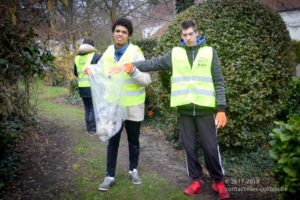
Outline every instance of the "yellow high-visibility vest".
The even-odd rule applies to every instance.
[[[114,75],[114,78],[118,81],[119,79],[121,84],[122,82],[123,84],[124,93],[121,99],[121,105],[123,106],[127,106],[138,105],[144,103],[145,99],[145,87],[138,84],[126,73],[121,73],[119,74]],[[104,53],[102,57],[103,64],[104,68],[104,73],[107,75],[110,68],[115,67],[116,63],[115,59],[114,60],[115,53],[115,49],[114,45],[110,45]],[[120,64],[131,63],[135,61],[134,58],[137,52],[141,53],[143,56],[143,54],[139,47],[135,45],[131,44],[129,44],[129,45],[119,61],[117,63]]]
[[[96,52],[91,52],[93,53],[90,53],[82,55],[77,55],[75,58],[75,63],[77,68],[78,78],[78,87],[90,87],[90,83],[89,80],[88,75],[83,72],[83,68],[87,65],[91,63],[92,60],[95,53]]]
[[[216,107],[216,102],[215,91],[211,71],[211,65],[213,57],[213,48],[205,46],[199,49],[196,57],[191,68],[185,48],[180,47],[176,47],[172,49],[172,71],[171,86],[171,107],[174,107],[188,104],[193,103],[197,105],[209,107]]]

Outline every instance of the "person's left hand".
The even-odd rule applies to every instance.
[[[123,71],[121,67],[122,66],[117,65],[109,69],[109,73],[108,71],[109,76],[111,76],[115,74],[121,73]]]
[[[219,128],[223,128],[226,124],[227,120],[225,112],[219,112],[216,114],[215,123],[216,127]]]

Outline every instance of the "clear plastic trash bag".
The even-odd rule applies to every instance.
[[[114,78],[114,76],[110,77],[104,74],[101,62],[97,64],[89,66],[92,68],[92,73],[89,77],[91,86],[92,97],[95,116],[96,126],[96,135],[98,135],[101,141],[107,141],[113,136],[121,129],[124,118],[124,109],[121,105],[120,102],[123,92],[123,88],[122,86],[124,82],[121,78]]]

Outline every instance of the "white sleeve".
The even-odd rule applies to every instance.
[[[130,75],[134,81],[135,81],[139,84],[143,86],[145,86],[151,83],[151,81],[150,74],[145,72],[142,72],[136,68],[135,68],[134,72],[131,74]],[[135,63],[137,61],[141,61],[145,60],[144,56],[140,53],[137,51],[136,50],[136,54],[134,58]]]

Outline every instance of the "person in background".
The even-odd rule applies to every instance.
[[[77,77],[78,83],[79,94],[82,99],[84,105],[85,115],[86,129],[86,133],[89,135],[93,135],[96,131],[96,127],[94,111],[91,92],[91,88],[89,80],[88,75],[83,72],[84,67],[90,64],[95,64],[100,60],[101,56],[100,54],[96,53],[96,50],[94,46],[94,42],[93,40],[88,38],[84,38],[82,43],[79,47],[78,51],[78,55],[75,57],[74,66],[74,75]]]
[[[218,56],[216,50],[209,46],[205,45],[205,37],[198,37],[198,32],[195,22],[188,20],[181,23],[181,35],[180,46],[174,48],[168,53],[162,56],[139,62],[128,63],[121,66],[117,65],[109,71],[111,75],[126,70],[129,74],[138,69],[141,71],[172,70],[171,85],[171,107],[176,107],[180,115],[179,124],[180,128],[182,145],[186,152],[188,175],[192,178],[192,182],[183,192],[187,195],[194,195],[201,192],[203,171],[198,159],[198,144],[202,148],[206,165],[210,175],[213,179],[212,189],[217,192],[220,199],[229,199],[230,195],[226,189],[223,180],[224,174],[219,149],[217,142],[217,129],[225,126],[227,121],[225,111],[226,104],[225,93],[225,83]]]
[[[125,110],[125,120],[120,131],[115,135],[109,139],[107,150],[107,159],[106,176],[99,187],[99,191],[107,191],[115,182],[115,175],[118,151],[122,131],[125,126],[129,147],[129,176],[133,184],[141,184],[142,180],[137,170],[139,158],[140,148],[139,140],[141,121],[144,121],[145,86],[151,82],[150,75],[147,73],[141,72],[137,69],[128,74],[129,73],[121,73],[121,79],[125,80],[124,89],[124,95],[121,99],[121,104]],[[144,60],[143,54],[139,47],[130,43],[129,40],[133,33],[133,26],[131,21],[125,18],[120,18],[113,23],[112,28],[112,35],[114,44],[109,46],[104,53],[101,60],[104,71],[108,74],[109,69],[115,66],[116,63],[121,64],[131,62]]]

